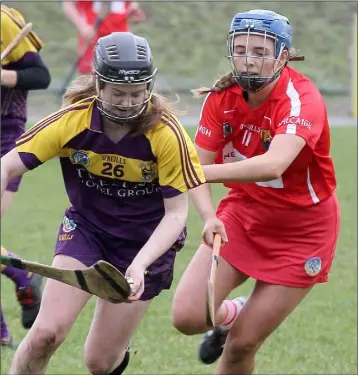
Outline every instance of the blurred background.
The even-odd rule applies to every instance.
[[[255,8],[269,9],[281,13],[290,19],[293,29],[293,44],[305,57],[305,61],[290,63],[295,67],[314,80],[326,99],[328,110],[332,123],[356,124],[357,111],[356,106],[357,68],[356,64],[357,2],[290,1],[282,2],[250,2],[234,1],[228,2],[219,0],[210,2],[139,1],[139,5],[148,17],[145,21],[137,24],[130,24],[131,31],[145,37],[149,40],[159,73],[156,89],[173,101],[177,100],[174,93],[179,94],[181,99],[176,108],[187,112],[182,122],[189,124],[196,124],[202,101],[192,97],[190,90],[197,87],[210,85],[222,74],[228,72],[229,65],[226,59],[226,38],[229,25],[235,13]],[[26,22],[33,22],[34,29],[46,44],[41,54],[49,67],[53,78],[50,90],[31,93],[29,104],[29,123],[33,123],[58,108],[60,101],[58,93],[64,80],[77,58],[77,31],[64,15],[60,1],[3,1],[8,5],[18,9],[24,15]]]
[[[332,153],[337,173],[337,191],[341,208],[341,232],[329,282],[314,289],[285,324],[261,350],[257,363],[256,374],[338,374],[357,374],[357,125],[357,2],[288,1],[274,2],[213,1],[209,2],[139,1],[140,7],[148,17],[143,22],[130,24],[130,30],[148,39],[159,71],[156,90],[174,101],[180,96],[176,109],[187,112],[181,119],[187,127],[188,134],[193,138],[203,99],[194,99],[189,90],[202,86],[211,86],[220,75],[230,71],[226,56],[226,40],[228,28],[235,13],[256,8],[270,9],[289,17],[293,30],[293,45],[305,57],[305,61],[290,64],[312,78],[326,99],[331,126]],[[131,358],[127,374],[213,374],[215,365],[205,366],[197,360],[198,336],[185,337],[173,328],[170,317],[172,297],[178,282],[201,240],[202,220],[192,204],[187,224],[189,230],[185,250],[178,253],[173,288],[154,301],[135,335],[132,348],[139,353]],[[1,224],[2,244],[25,259],[50,265],[59,224],[63,219],[63,212],[69,203],[64,187],[59,162],[55,159],[25,175],[19,193]],[[52,73],[52,82],[49,89],[29,92],[27,127],[59,108],[61,104],[60,90],[77,59],[78,33],[65,16],[61,1],[2,1],[19,10],[46,44],[40,53]],[[82,350],[92,318],[96,300],[92,299],[81,314],[69,336],[52,359],[47,374],[86,374]],[[20,324],[20,308],[15,297],[13,283],[1,276],[1,300],[4,313],[15,341],[19,342],[28,333]],[[15,351],[1,348],[0,374],[8,373]],[[213,184],[213,199],[215,206],[227,191],[218,184]],[[254,281],[250,280],[230,297],[249,294]]]

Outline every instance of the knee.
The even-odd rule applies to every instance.
[[[193,335],[205,332],[207,329],[204,317],[200,317],[197,310],[196,311],[192,309],[188,308],[184,305],[179,303],[174,303],[172,310],[172,325],[180,332],[186,335]]]
[[[102,358],[96,355],[92,356],[85,356],[85,364],[89,372],[93,375],[101,375],[110,374],[111,368],[112,368],[106,360],[105,358]]]
[[[88,350],[85,345],[85,351],[84,356],[85,364],[89,372],[93,375],[101,375],[110,374],[120,353],[117,352],[116,355],[111,358],[108,353],[104,353],[99,350]]]
[[[34,356],[38,355],[40,356],[48,354],[52,354],[60,345],[64,341],[65,337],[63,330],[59,329],[46,328],[42,327],[33,327],[31,331],[31,343],[30,347],[34,353]]]
[[[260,344],[257,340],[248,338],[249,339],[241,338],[236,338],[232,339],[228,339],[225,345],[225,350],[226,358],[228,362],[235,363],[240,362],[249,358],[254,357],[258,349]]]

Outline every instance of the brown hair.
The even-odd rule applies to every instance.
[[[212,88],[202,87],[191,91],[194,95],[196,97],[207,94],[211,92],[219,92],[229,88],[236,84],[236,80],[234,79],[233,74],[232,72],[229,73],[225,75],[224,75],[217,80]]]
[[[132,135],[137,135],[142,134],[153,128],[161,121],[163,114],[172,115],[176,115],[177,113],[171,106],[168,100],[164,97],[156,93],[153,93],[150,101],[152,105],[149,111],[140,115],[138,118],[131,120]],[[96,79],[94,75],[82,75],[76,79],[71,87],[69,87],[63,97],[63,107],[68,106],[87,98],[97,96]]]

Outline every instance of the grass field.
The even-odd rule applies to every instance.
[[[300,306],[263,347],[258,357],[256,374],[357,374],[357,175],[357,128],[333,128],[332,133],[332,150],[338,177],[338,194],[341,206],[341,233],[329,283],[317,286]],[[186,337],[178,333],[171,325],[170,317],[172,295],[179,278],[199,244],[202,224],[196,213],[192,208],[188,222],[189,234],[185,249],[179,253],[176,267],[175,280],[172,290],[164,293],[155,300],[132,341],[132,347],[139,352],[131,361],[126,373],[131,374],[213,374],[214,366],[204,366],[197,359],[197,348],[200,337]],[[67,200],[60,173],[59,164],[55,159],[25,176],[19,194],[2,223],[2,244],[24,258],[50,264],[57,232]],[[92,318],[94,303],[93,298],[81,315],[64,344],[60,348],[50,362],[48,374],[87,374],[83,362],[83,346]],[[27,332],[20,327],[19,310],[13,291],[13,284],[1,276],[1,302],[11,330],[17,340],[21,340]],[[2,349],[1,354],[2,375],[8,372],[13,353],[11,349]],[[234,296],[247,294],[253,284],[249,282],[235,292]],[[214,190],[215,201],[219,200],[226,191],[217,186]]]

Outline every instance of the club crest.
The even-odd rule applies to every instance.
[[[306,262],[304,267],[306,272],[309,276],[315,276],[321,271],[322,263],[321,259],[318,257],[313,257],[309,259]]]
[[[264,149],[267,151],[269,148],[272,138],[270,134],[270,130],[268,129],[261,129],[260,134],[261,139]]]
[[[223,134],[224,138],[228,138],[227,137],[232,134],[232,129],[231,125],[227,122],[226,121],[223,125]]]
[[[70,159],[72,164],[78,164],[83,166],[86,167],[89,165],[89,157],[87,153],[83,151],[73,151],[70,155]]]
[[[141,177],[144,182],[151,182],[157,178],[158,176],[157,169],[157,165],[152,161],[147,161],[149,162],[144,162],[138,165],[141,170]]]
[[[76,229],[77,224],[72,220],[70,219],[66,216],[64,216],[63,223],[63,232],[65,232],[67,233],[72,231]]]

